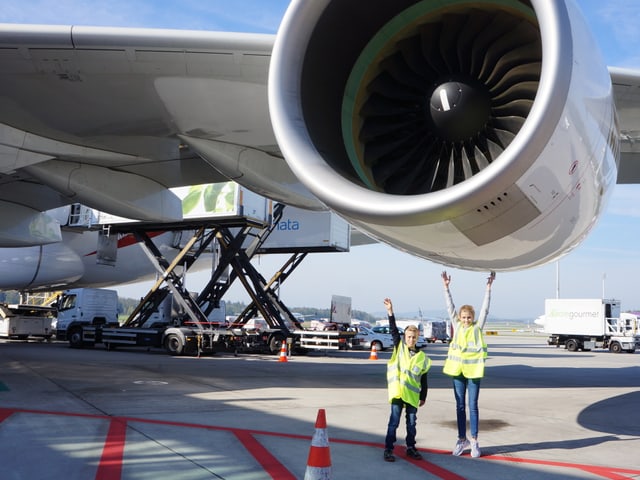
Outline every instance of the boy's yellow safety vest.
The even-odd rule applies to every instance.
[[[412,356],[408,348],[404,342],[400,342],[394,349],[392,356],[387,364],[387,375],[389,402],[395,398],[400,398],[405,402],[417,408],[420,402],[421,378],[423,374],[427,373],[431,365],[431,360],[420,350]]]

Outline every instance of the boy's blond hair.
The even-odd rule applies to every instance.
[[[419,336],[419,330],[417,326],[413,325],[410,325],[406,327],[404,331],[406,335],[407,330],[415,333],[416,337]]]

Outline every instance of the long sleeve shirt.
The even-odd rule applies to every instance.
[[[488,315],[491,297],[491,288],[486,288],[482,306],[477,316],[476,323],[479,329],[483,331]],[[445,299],[446,301],[448,314],[453,328],[457,328],[459,320],[455,305],[453,301],[450,290],[447,286],[445,289]]]

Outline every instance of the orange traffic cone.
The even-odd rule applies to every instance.
[[[324,409],[319,409],[315,425],[315,432],[313,436],[307,462],[307,467],[305,473],[304,480],[331,480],[332,476],[331,467],[331,460],[327,430],[326,425],[326,417]]]
[[[284,340],[282,343],[279,359],[279,362],[286,362],[288,361],[287,354],[286,343]]]
[[[378,360],[377,349],[375,345],[372,345],[369,359],[372,360]]]

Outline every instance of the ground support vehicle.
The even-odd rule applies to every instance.
[[[77,288],[63,291],[57,300],[55,306],[57,310],[56,333],[56,338],[61,341],[72,340],[71,337],[76,336],[72,341],[79,342],[78,336],[83,326],[100,325],[118,326],[118,297],[117,290],[93,288]]]
[[[421,323],[423,327],[423,335],[426,341],[430,343],[435,343],[436,341],[440,341],[443,343],[447,343],[450,341],[450,337],[448,333],[447,322],[445,321],[424,321],[424,319]]]
[[[199,355],[205,353],[227,352],[240,353],[268,353],[275,354],[280,352],[284,341],[289,352],[303,353],[308,350],[345,350],[354,348],[358,343],[356,332],[330,331],[291,330],[284,328],[242,328],[239,324],[221,325],[217,322],[197,322],[186,321],[183,325],[153,324],[149,327],[101,325],[86,325],[69,337],[71,347],[83,347],[103,344],[107,349],[112,350],[118,347],[137,347],[162,348],[172,355]]]
[[[351,297],[336,295],[332,295],[330,311],[332,316],[326,321],[312,321],[310,329],[298,329],[294,330],[294,335],[301,349],[306,349],[349,350],[350,349],[359,348],[359,344],[360,340],[357,334],[357,329],[351,325]]]
[[[208,325],[204,325],[200,328],[185,325],[181,326],[171,326],[167,325],[148,328],[130,327],[87,326],[82,329],[82,335],[79,339],[79,344],[71,344],[78,347],[91,346],[102,343],[109,351],[119,347],[137,347],[162,348],[172,355],[199,355],[203,353],[214,353],[218,351],[228,351],[233,338],[226,329],[221,329]]]
[[[303,354],[307,350],[348,350],[358,348],[359,340],[356,329],[349,324],[342,324],[331,322],[321,322],[311,321],[311,328],[299,328],[287,322],[288,334],[284,335],[283,329],[277,328],[271,328],[263,317],[253,317],[243,324],[234,322],[234,326],[240,325],[246,336],[245,342],[253,342],[246,348],[267,351],[271,351],[276,348],[280,349],[282,341],[287,341],[289,348]],[[248,336],[248,334],[262,335],[269,337],[258,339]]]
[[[588,351],[595,348],[607,349],[615,353],[623,351],[634,353],[636,349],[640,348],[640,336],[635,328],[633,319],[621,316],[619,300],[591,299],[547,299],[545,303],[544,330],[549,336],[547,341],[548,345],[563,346],[570,351]]]
[[[302,349],[327,350],[347,350],[360,348],[360,339],[355,330],[331,330],[323,331],[301,330],[294,330],[293,333],[297,345]]]
[[[123,222],[109,226],[109,234],[132,233],[138,238],[145,252],[158,271],[159,279],[128,318],[120,325],[105,322],[83,325],[66,335],[72,347],[90,346],[101,343],[110,349],[121,346],[161,347],[174,355],[186,353],[199,355],[203,353],[254,351],[280,352],[283,340],[293,350],[303,351],[309,348],[333,348],[350,344],[356,332],[334,332],[330,335],[318,336],[318,332],[307,332],[279,298],[274,286],[282,283],[310,251],[339,251],[343,246],[324,242],[312,245],[309,251],[303,251],[296,245],[291,257],[268,283],[251,263],[251,259],[257,252],[270,253],[263,245],[270,232],[280,225],[284,205],[278,203],[269,222],[236,215],[218,218],[214,221],[193,219],[187,226],[184,221],[175,224],[149,225]],[[211,322],[210,317],[219,306],[226,291],[235,280],[240,280],[252,299],[252,303],[236,318],[232,325],[223,325],[219,322]],[[209,282],[197,296],[191,295],[184,287],[185,273],[202,252],[213,247],[218,254]],[[172,262],[168,262],[154,244],[147,232],[159,229],[192,230],[196,232]],[[180,312],[172,316],[170,323],[150,321],[170,293]],[[259,315],[265,319],[269,328],[258,331],[243,328],[247,321]],[[274,248],[274,252],[281,253],[287,249],[281,242]],[[180,275],[175,271],[178,266],[183,267]],[[345,232],[348,244],[349,228]]]
[[[55,320],[55,309],[51,307],[23,304],[6,304],[2,303],[0,306],[0,337],[6,337],[4,338],[25,340],[31,337],[49,340],[53,334],[52,322]]]

